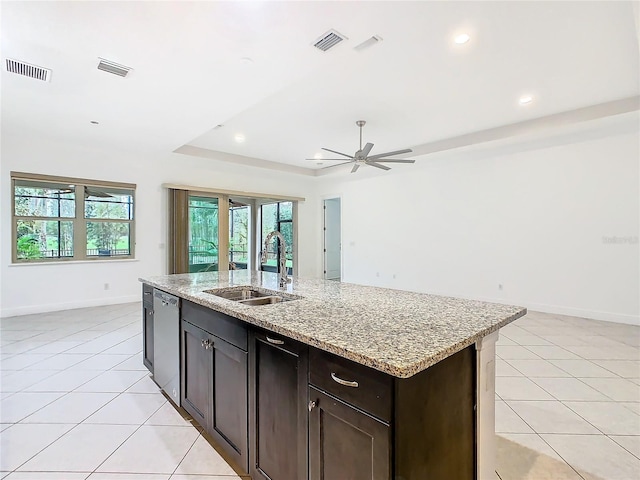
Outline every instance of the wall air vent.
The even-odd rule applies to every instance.
[[[100,70],[116,75],[123,77],[126,77],[132,69],[129,67],[101,58],[97,68]]]
[[[330,49],[342,41],[348,38],[334,30],[329,30],[315,41],[313,45],[315,47],[322,51],[326,51]]]
[[[50,81],[52,70],[30,64],[16,60],[7,58],[5,65],[8,72],[25,76],[31,78],[48,82]]]

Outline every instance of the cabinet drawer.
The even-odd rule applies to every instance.
[[[153,287],[147,284],[143,284],[142,287],[143,296],[142,294],[143,304],[147,304],[152,306],[153,302]]]
[[[343,358],[311,347],[310,352],[310,383],[346,402],[355,406],[387,422],[391,422],[393,381],[392,377],[383,373]]]
[[[246,324],[232,317],[188,301],[184,301],[181,310],[182,319],[228,342],[245,351],[248,351],[248,330]]]

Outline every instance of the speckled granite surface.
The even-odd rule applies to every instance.
[[[527,310],[521,307],[497,304],[315,279],[294,278],[293,283],[282,289],[278,288],[277,274],[266,272],[250,272],[238,270],[140,278],[141,281],[190,301],[230,315],[252,324],[336,354],[400,378],[407,378],[423,370],[525,314]],[[249,285],[263,289],[278,290],[303,298],[270,305],[254,306],[244,305],[202,291],[238,285]]]

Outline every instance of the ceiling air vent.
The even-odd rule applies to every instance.
[[[328,50],[347,38],[334,30],[330,30],[317,39],[313,45],[315,47],[322,51],[326,51]]]
[[[35,79],[47,82],[50,81],[52,70],[30,64],[20,61],[6,58],[6,68],[9,73],[14,73]]]
[[[101,58],[97,68],[100,70],[116,75],[117,75],[125,78],[132,69],[129,67]]]

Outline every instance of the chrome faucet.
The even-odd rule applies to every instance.
[[[276,230],[269,233],[265,239],[264,245],[264,249],[262,253],[261,259],[262,263],[265,263],[267,259],[267,253],[268,245],[271,240],[274,236],[278,237],[281,243],[282,250],[281,251],[279,269],[279,283],[280,287],[286,286],[286,284],[291,282],[291,278],[288,277],[287,273],[286,260],[286,256],[287,248],[286,241],[282,233]]]

